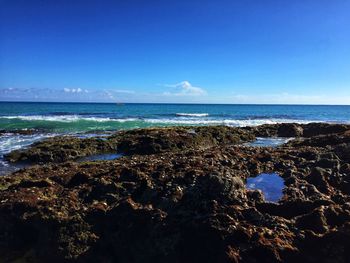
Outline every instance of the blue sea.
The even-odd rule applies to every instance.
[[[285,105],[224,105],[202,104],[123,104],[101,103],[48,103],[26,102],[0,102],[0,141],[0,171],[1,169],[2,155],[12,150],[26,147],[32,143],[41,139],[58,135],[92,136],[97,133],[126,129],[130,129],[159,126],[192,125],[225,125],[238,127],[291,122],[303,123],[316,122],[350,123],[350,106],[325,106]],[[16,130],[34,130],[34,134],[22,135],[12,133]]]
[[[42,103],[20,102],[0,102],[0,130],[34,129],[46,132],[64,133],[71,132],[80,132],[104,130],[129,129],[156,126],[183,125],[222,125],[237,126],[258,125],[268,123],[293,122],[303,123],[312,122],[327,122],[350,123],[350,106],[321,106],[287,105],[230,105],[196,104],[114,104],[108,103],[104,104],[90,103]]]

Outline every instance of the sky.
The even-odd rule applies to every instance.
[[[0,0],[0,101],[52,101],[75,102],[150,102],[179,103],[233,103],[292,104],[350,104],[350,0],[295,0],[291,1],[271,0],[186,0],[130,0],[126,1],[88,0]]]

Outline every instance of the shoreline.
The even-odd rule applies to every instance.
[[[301,124],[292,123],[238,128],[223,126],[196,126],[138,129],[117,132],[103,139],[95,138],[55,137],[38,142],[27,148],[9,153],[6,157],[11,162],[30,161],[33,166],[0,178],[0,232],[0,257],[7,262],[18,260],[38,262],[193,262],[253,262],[257,260],[264,262],[323,262],[329,260],[345,263],[350,254],[350,177],[350,125],[321,123]],[[262,190],[248,189],[246,185],[248,179],[266,173],[276,173],[284,180],[283,196],[276,202],[266,202]],[[256,147],[245,144],[254,141],[257,137],[272,138],[295,138],[275,147]],[[81,158],[104,153],[120,153],[124,155],[111,160],[77,162]]]

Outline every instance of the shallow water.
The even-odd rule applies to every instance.
[[[39,141],[43,139],[55,136],[55,134],[43,134],[41,133],[24,135],[20,134],[10,133],[0,134],[0,176],[8,174],[20,169],[28,166],[28,164],[13,164],[8,162],[4,159],[4,155],[14,150],[22,149],[27,147],[34,143]]]
[[[101,161],[114,160],[119,158],[123,156],[122,154],[113,153],[109,153],[107,154],[103,154],[93,155],[85,157],[82,158],[78,160],[78,162],[93,161]]]
[[[288,138],[270,137],[257,137],[255,141],[246,143],[244,145],[248,146],[259,147],[277,147],[286,143],[295,138]]]
[[[246,186],[248,189],[257,190],[261,190],[263,193],[266,201],[272,202],[276,202],[281,199],[283,195],[284,181],[277,173],[263,173],[255,177],[253,177],[247,178],[247,181]]]
[[[28,147],[34,143],[51,137],[58,136],[59,134],[49,133],[20,134],[12,133],[5,133],[0,135],[0,176],[3,175],[9,174],[23,168],[30,166],[30,164],[26,163],[10,163],[4,159],[4,155],[14,150],[23,149]],[[59,135],[72,136],[84,139],[85,138],[90,138],[94,137],[105,141],[110,134],[108,133],[82,133],[70,134],[61,134]],[[110,160],[115,159],[119,157],[114,157],[115,154],[111,154],[107,155],[103,155],[94,157],[92,156],[92,162],[96,157],[96,160]]]
[[[8,162],[1,158],[0,159],[0,176],[8,175],[9,174],[24,168],[26,168],[30,166],[30,164],[28,163],[23,162],[14,164]]]
[[[72,136],[82,139],[91,138],[97,138],[103,140],[107,140],[107,138],[113,134],[113,132],[105,133],[107,132],[99,133],[92,133],[88,132],[90,133],[72,133],[67,135]]]

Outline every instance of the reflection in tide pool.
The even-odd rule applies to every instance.
[[[284,144],[293,139],[295,138],[290,138],[272,137],[257,137],[255,141],[246,143],[244,145],[248,146],[259,147],[276,147]]]
[[[263,173],[255,177],[253,177],[247,178],[247,182],[246,186],[248,189],[257,190],[261,190],[263,193],[266,201],[275,202],[277,202],[283,195],[284,180],[276,173]]]

